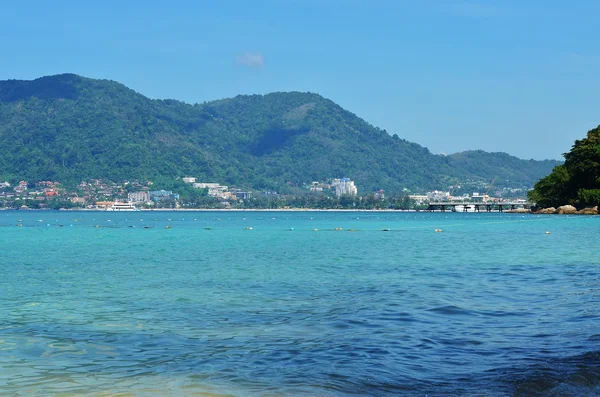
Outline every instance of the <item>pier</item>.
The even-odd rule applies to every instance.
[[[526,202],[513,202],[508,201],[504,202],[430,202],[427,209],[429,211],[437,211],[446,212],[446,210],[453,212],[489,212],[495,211],[502,212],[506,210],[512,210],[520,208],[530,208],[533,204]],[[457,207],[461,207],[461,210],[457,211]]]

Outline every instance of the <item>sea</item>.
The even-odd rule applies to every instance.
[[[13,396],[562,396],[600,396],[600,217],[489,213],[350,212],[287,211],[283,212],[191,212],[0,211],[0,395]]]

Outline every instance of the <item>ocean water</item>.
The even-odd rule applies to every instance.
[[[600,237],[600,217],[481,213],[251,212],[70,212],[0,211],[0,395],[187,396],[287,396],[514,395],[591,396],[600,394],[600,261],[597,248]]]

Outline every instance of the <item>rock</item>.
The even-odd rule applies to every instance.
[[[578,214],[589,215],[599,215],[598,206],[593,206],[595,207],[587,207],[577,212]]]
[[[541,209],[535,212],[535,214],[551,214],[555,213],[556,209],[554,207],[551,207],[547,208]]]
[[[576,208],[574,206],[570,205],[564,205],[559,207],[555,210],[556,215],[557,214],[575,214],[578,212]]]

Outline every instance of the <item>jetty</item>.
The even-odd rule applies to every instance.
[[[453,212],[491,212],[495,211],[502,212],[506,210],[512,210],[520,208],[524,208],[526,209],[531,207],[532,203],[525,202],[497,201],[490,201],[486,202],[430,202],[428,205],[427,211],[437,211],[446,212],[447,210]]]

